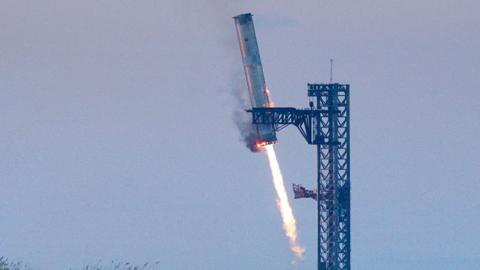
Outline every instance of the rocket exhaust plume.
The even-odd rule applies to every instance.
[[[276,193],[276,200],[277,206],[280,212],[284,231],[289,240],[291,248],[295,255],[298,259],[303,259],[303,254],[305,249],[298,244],[297,240],[297,236],[296,221],[291,207],[288,199],[282,175],[273,145],[266,145],[264,147],[266,151],[273,179],[273,182]]]

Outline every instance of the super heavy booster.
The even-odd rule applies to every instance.
[[[252,108],[261,107],[271,107],[271,102],[268,90],[266,85],[257,42],[251,13],[246,14],[242,14],[234,17],[237,35],[239,42],[243,64],[247,82],[248,90]],[[271,144],[277,141],[275,130],[272,125],[256,125],[256,144]]]

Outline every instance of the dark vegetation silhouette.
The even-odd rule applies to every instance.
[[[86,265],[80,268],[68,268],[68,270],[160,270],[160,262],[149,263],[149,262],[142,264],[135,264],[128,262],[121,262],[112,260],[110,263],[105,264],[100,261],[98,263],[90,265]],[[37,270],[20,261],[11,261],[6,258],[2,256],[0,259],[0,270]]]

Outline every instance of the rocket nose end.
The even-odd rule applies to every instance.
[[[250,13],[242,13],[244,14],[240,14],[233,17],[234,20],[240,22],[238,23],[243,24],[247,22],[252,20],[252,16],[254,16]]]

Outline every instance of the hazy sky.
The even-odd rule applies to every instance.
[[[293,257],[281,226],[265,154],[251,154],[242,144],[231,115],[237,107],[232,91],[246,89],[232,16],[252,11],[266,77],[276,105],[307,107],[306,83],[327,81],[330,57],[335,59],[334,81],[351,84],[352,228],[352,270],[446,269],[476,269],[480,255],[479,143],[480,123],[480,4],[476,0],[398,1],[219,1],[127,0],[39,1],[1,0],[0,11],[0,255],[24,261],[39,270],[60,270],[113,259],[136,262],[159,261],[165,269],[290,269]],[[290,193],[291,182],[313,187],[315,180],[314,147],[307,145],[293,127],[279,133],[278,156]],[[310,200],[292,200],[297,219],[300,243],[306,247],[306,258],[296,268],[313,270],[316,264],[316,226],[315,203]]]

